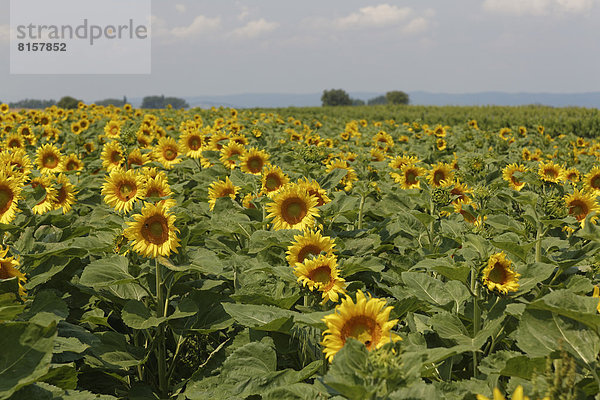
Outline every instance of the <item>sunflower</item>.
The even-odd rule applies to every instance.
[[[507,259],[504,252],[494,254],[489,258],[488,263],[482,272],[482,280],[484,285],[491,291],[497,290],[499,293],[506,294],[510,291],[517,291],[519,287],[518,279],[521,275],[519,273],[515,272],[511,266],[511,261]]]
[[[286,184],[289,182],[289,179],[278,166],[267,166],[262,173],[262,184],[261,193],[265,194],[270,197],[272,196]]]
[[[398,156],[393,159],[389,162],[389,167],[395,170],[401,170],[404,165],[409,164],[414,164],[418,162],[419,162],[418,158],[413,156],[409,156],[403,155],[402,156]]]
[[[434,187],[438,187],[442,185],[441,181],[448,181],[453,180],[454,172],[451,165],[439,162],[435,165],[431,167],[433,168],[428,172],[427,176],[428,182]]]
[[[502,171],[502,175],[504,180],[508,182],[510,187],[515,190],[519,191],[525,186],[525,182],[521,181],[516,177],[514,176],[515,172],[523,173],[527,172],[527,168],[523,165],[518,165],[513,163],[506,166]]]
[[[311,196],[305,188],[296,184],[288,184],[273,196],[273,202],[267,204],[266,209],[269,213],[267,217],[273,219],[273,227],[275,230],[286,229],[297,229],[302,230],[313,226],[315,217],[318,217],[317,200],[314,196]]]
[[[389,315],[393,308],[390,306],[386,307],[386,300],[373,298],[359,290],[356,295],[356,303],[348,295],[342,300],[340,305],[336,306],[335,312],[324,317],[323,320],[328,327],[323,333],[323,342],[325,357],[331,362],[336,353],[343,348],[348,338],[353,338],[365,344],[368,350],[377,349],[388,343],[402,340],[397,334],[391,332],[392,328],[398,323],[397,319],[389,320]]]
[[[436,141],[436,147],[438,151],[442,151],[446,149],[447,147],[447,142],[442,138],[438,138]]]
[[[149,155],[141,152],[140,148],[135,148],[135,149],[131,151],[127,157],[127,164],[130,169],[133,165],[142,166],[150,162],[151,161]]]
[[[468,185],[461,183],[459,179],[455,180],[457,181],[452,182],[448,182],[448,186],[452,186],[452,189],[450,189],[450,194],[453,199],[452,203],[455,203],[459,201],[463,202],[465,204],[471,203],[471,199],[468,196],[468,194],[472,193],[472,190],[468,188]]]
[[[150,147],[153,141],[153,137],[149,134],[145,133],[145,131],[140,131],[139,130],[136,134],[136,140],[140,148],[146,148]],[[146,131],[147,132],[151,133],[150,131]]]
[[[154,158],[160,162],[166,169],[170,169],[181,161],[181,158],[178,158],[181,152],[179,145],[173,138],[169,137],[163,137],[159,139],[158,144],[154,148],[153,152]]]
[[[337,258],[332,254],[328,255],[319,255],[318,257],[308,260],[303,263],[297,263],[294,269],[294,273],[297,277],[298,282],[312,291],[317,290],[321,292],[323,300],[321,304],[325,304],[327,301],[338,302],[340,294],[345,294],[345,280],[339,276],[339,272],[337,266]]]
[[[312,197],[313,196],[317,198],[317,208],[332,201],[327,195],[327,191],[321,188],[318,182],[314,180],[309,180],[305,177],[298,180],[297,184],[304,187]]]
[[[70,181],[68,177],[61,173],[57,178],[56,181],[58,185],[56,196],[53,203],[53,209],[57,209],[62,208],[63,215],[64,214],[71,210],[72,206],[75,202],[75,196],[77,192],[74,186]]]
[[[43,174],[62,172],[62,155],[57,147],[51,144],[45,144],[37,149],[36,154],[36,163],[40,172],[45,173]]]
[[[341,169],[345,169],[347,171],[345,176],[341,179],[339,184],[344,187],[344,191],[350,191],[353,186],[353,182],[358,180],[357,174],[353,168],[348,165],[347,161],[343,160],[334,160],[329,163],[326,168],[327,173],[331,172],[337,168]]]
[[[123,171],[122,169],[113,169],[103,185],[101,193],[104,197],[104,201],[118,212],[130,212],[135,202],[144,197],[142,177],[134,170]]]
[[[563,178],[564,172],[563,168],[559,165],[551,161],[547,162],[542,161],[539,165],[539,169],[538,173],[542,181],[550,182],[555,183],[559,183]]]
[[[226,177],[225,181],[219,180],[212,183],[211,184],[208,191],[209,197],[209,207],[211,211],[214,209],[216,202],[217,198],[228,197],[234,199],[241,188],[234,185],[228,177]]]
[[[242,155],[240,159],[241,169],[243,172],[252,174],[256,175],[260,175],[264,166],[268,163],[269,155],[264,151],[256,148],[252,148]]]
[[[225,132],[221,131],[213,133],[213,134],[210,139],[209,150],[217,151],[221,150],[223,146],[225,141],[229,141],[229,136],[230,135]]]
[[[374,146],[375,147],[385,152],[389,151],[394,145],[393,137],[384,131],[380,131],[373,137],[372,141]]]
[[[255,195],[251,193],[247,193],[242,200],[242,204],[244,208],[251,209],[256,209],[256,207],[253,202],[253,201],[256,197]]]
[[[78,135],[81,133],[82,129],[79,123],[77,122],[73,122],[70,126],[72,134]]]
[[[394,178],[395,182],[400,184],[403,189],[420,188],[420,182],[418,177],[425,175],[427,171],[423,168],[417,166],[412,163],[408,163],[401,168],[399,173],[391,173],[392,177]]]
[[[111,141],[103,146],[103,149],[101,154],[102,164],[103,168],[106,168],[109,173],[114,169],[120,167],[124,160],[123,155],[123,151],[121,145],[115,141]]]
[[[18,179],[24,182],[32,171],[32,163],[29,157],[24,149],[20,148],[9,151],[5,151],[0,153],[0,169],[3,165],[6,168],[10,168],[12,172],[11,173]]]
[[[151,202],[155,198],[162,198],[169,197],[169,198],[158,201],[163,204],[168,208],[175,206],[176,202],[174,199],[170,198],[172,196],[172,192],[166,178],[165,174],[160,174],[154,177],[146,179],[143,185],[143,189],[145,194],[145,201]]]
[[[4,141],[4,147],[8,148],[9,149],[21,148],[25,148],[25,140],[22,135],[21,135],[17,133],[9,133]]]
[[[142,209],[140,214],[133,215],[134,221],[127,222],[128,227],[125,230],[123,234],[126,238],[133,242],[133,250],[146,257],[168,256],[173,252],[177,253],[177,247],[179,247],[179,240],[177,237],[178,229],[174,226],[175,216],[169,212],[167,207],[163,204],[156,204],[146,203]]]
[[[321,232],[317,230],[305,229],[302,235],[294,235],[294,242],[288,247],[286,259],[291,267],[293,267],[298,263],[303,263],[306,257],[310,255],[317,256],[322,253],[329,254],[333,254],[335,245],[334,241],[329,236],[322,236]]]
[[[234,169],[238,166],[240,162],[240,158],[245,154],[246,150],[244,146],[234,141],[230,141],[227,145],[223,146],[220,151],[221,153],[220,160],[225,167],[229,169]]]
[[[112,120],[105,125],[104,130],[106,137],[110,139],[115,139],[119,138],[121,131],[121,125],[118,121]]]
[[[6,170],[0,167],[0,223],[5,224],[10,224],[14,219],[17,211],[19,211],[17,207],[21,192],[22,191],[21,182],[16,176],[11,176],[11,170]]]
[[[519,384],[515,389],[512,394],[512,400],[529,400],[529,397],[524,395],[523,387]],[[493,400],[506,400],[499,389],[496,386],[493,391]],[[477,394],[476,397],[477,400],[490,400],[489,398],[481,394]],[[549,395],[540,400],[550,400]]]
[[[86,142],[83,146],[86,153],[92,153],[95,149],[96,147],[94,143],[92,142]]]
[[[34,188],[41,187],[45,192],[43,197],[37,204],[32,207],[33,214],[43,214],[53,209],[56,201],[57,190],[53,187],[49,176],[39,176],[41,177],[36,177],[31,180],[30,185]]]
[[[191,158],[197,159],[202,157],[203,145],[204,142],[203,135],[196,130],[189,129],[185,131],[185,133],[179,138],[181,148],[185,155]]]
[[[386,156],[380,149],[374,148],[372,148],[370,149],[371,161],[380,162],[385,160]]]
[[[512,134],[512,132],[510,128],[501,128],[499,132],[499,134],[500,138],[506,141],[507,141],[511,138]]]
[[[573,194],[567,195],[565,197],[565,204],[570,215],[576,218],[580,222],[582,229],[584,226],[586,217],[592,213],[597,213],[600,209],[596,201],[596,196],[592,194],[578,191],[580,190],[575,189]]]
[[[63,158],[63,168],[62,166],[63,171],[67,172],[76,171],[80,171],[82,170],[84,165],[83,163],[76,154],[71,154]]]
[[[525,147],[525,148],[522,149],[522,158],[524,161],[528,161],[531,160],[532,155],[529,149]]]
[[[580,181],[580,175],[579,171],[575,168],[570,168],[565,171],[564,176],[565,180],[573,184],[575,184]]]
[[[24,286],[26,279],[25,275],[16,268],[20,263],[12,257],[7,257],[8,247],[4,248],[0,245],[0,280],[10,279],[15,277],[18,279],[19,293],[20,297],[25,297],[26,293]]]
[[[9,106],[7,104],[3,103],[1,104],[0,105],[0,112],[5,114],[9,112]]]
[[[600,195],[600,167],[597,166],[593,168],[585,175],[583,180],[584,188],[589,191],[593,192],[594,195]]]

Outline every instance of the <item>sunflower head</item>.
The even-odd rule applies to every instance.
[[[17,207],[18,201],[21,197],[22,185],[20,179],[13,175],[13,171],[0,168],[0,223],[7,224],[13,221],[18,211],[19,211]]]
[[[507,259],[504,252],[492,254],[489,259],[487,265],[482,272],[482,280],[484,285],[491,291],[496,291],[502,294],[506,294],[509,292],[516,292],[519,287],[518,279],[521,275],[519,273],[515,272],[511,265],[511,261]]]
[[[515,173],[524,173],[528,170],[524,165],[510,164],[502,170],[502,175],[504,180],[508,182],[509,186],[514,190],[519,191],[525,186],[525,182],[520,180],[519,178],[515,176]]]
[[[53,208],[56,209],[62,208],[63,215],[64,214],[71,210],[72,206],[75,202],[75,196],[77,192],[74,186],[70,181],[68,177],[61,173],[56,179],[57,189],[56,196],[54,200]]]
[[[284,229],[297,229],[302,230],[313,226],[315,218],[318,216],[317,203],[317,199],[309,194],[305,187],[295,184],[288,184],[273,196],[273,202],[269,203],[266,208],[269,213],[268,218],[273,218],[273,227],[275,230]]]
[[[252,174],[257,175],[261,174],[264,166],[268,163],[269,155],[265,151],[252,148],[242,155],[240,159],[241,169],[243,172]]]
[[[213,182],[209,187],[209,207],[211,211],[214,209],[216,202],[217,198],[228,197],[234,199],[241,188],[234,185],[227,176],[224,181],[220,180]]]
[[[294,270],[294,274],[298,277],[298,282],[312,291],[316,290],[322,292],[322,305],[328,301],[337,302],[340,294],[345,294],[345,280],[339,276],[336,257],[332,254],[329,255],[321,255],[301,263],[296,263]]]
[[[551,161],[547,162],[542,161],[539,165],[539,169],[538,173],[542,181],[554,183],[558,183],[563,180],[564,170],[561,166]]]
[[[231,140],[228,144],[222,147],[220,160],[226,168],[234,169],[240,164],[240,160],[242,156],[246,153],[246,149],[243,145]]]
[[[166,169],[170,169],[181,161],[181,158],[179,158],[181,151],[179,144],[171,137],[161,137],[153,152],[154,158],[162,164]]]
[[[583,229],[585,224],[585,220],[587,216],[593,213],[597,213],[600,209],[596,201],[596,196],[591,194],[592,193],[580,192],[579,190],[575,189],[573,194],[565,196],[565,204],[568,210],[569,215],[575,217],[580,223]]]
[[[589,171],[585,176],[583,182],[584,182],[584,186],[587,190],[592,192],[597,195],[600,194],[600,167],[596,166]]]
[[[154,257],[163,256],[167,257],[173,252],[177,252],[177,247],[179,247],[179,240],[177,236],[179,230],[174,226],[175,216],[171,214],[166,206],[160,203],[156,205],[148,203],[142,208],[141,214],[133,215],[134,221],[127,222],[128,227],[124,231],[123,235],[133,243],[133,250],[146,257]]]
[[[322,236],[321,232],[317,230],[305,229],[302,235],[294,235],[294,242],[288,247],[286,258],[290,266],[294,267],[298,263],[303,263],[308,256],[317,256],[322,253],[329,254],[333,254],[335,243],[329,236]]]
[[[116,168],[120,167],[124,160],[123,154],[123,150],[120,144],[116,141],[112,141],[104,145],[101,155],[102,163],[103,167],[109,172]]]
[[[262,173],[262,177],[261,182],[262,184],[261,193],[265,194],[271,197],[280,190],[283,186],[289,182],[289,178],[283,172],[279,167],[270,165],[265,167]]]
[[[439,162],[435,165],[431,167],[433,168],[428,172],[427,178],[430,184],[434,187],[438,187],[442,185],[442,181],[451,181],[454,177],[454,172],[451,165]]]
[[[63,157],[59,149],[55,146],[51,144],[45,144],[36,150],[36,163],[40,172],[45,173],[56,173],[62,171],[62,161]]]
[[[122,169],[114,169],[106,179],[101,192],[104,197],[104,201],[118,212],[130,212],[136,201],[144,196],[142,177],[134,170],[123,171]]]
[[[0,246],[0,280],[10,279],[15,277],[18,279],[19,291],[19,295],[23,298],[26,294],[24,285],[26,282],[26,276],[15,267],[19,267],[19,262],[13,257],[7,257],[8,247],[4,248],[5,247]]]
[[[322,343],[326,358],[331,362],[336,353],[341,350],[348,339],[353,338],[363,343],[368,350],[380,348],[387,343],[401,340],[400,336],[390,331],[398,323],[397,319],[389,320],[389,315],[393,308],[390,306],[386,307],[386,300],[373,298],[359,290],[356,295],[356,303],[348,295],[342,300],[340,305],[336,306],[334,313],[325,316],[323,320],[328,328],[323,332],[324,338]]]

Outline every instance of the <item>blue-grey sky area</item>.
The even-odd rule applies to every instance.
[[[148,75],[42,75],[22,76],[9,74],[9,12],[0,13],[0,100],[13,101],[25,98],[58,98],[67,94],[89,101],[112,97],[139,97],[147,95],[195,96],[243,93],[315,93],[327,88],[343,88],[349,91],[385,92],[392,89],[454,93],[491,91],[572,93],[600,91],[600,0],[440,0],[402,1],[390,0],[370,1],[348,0],[266,0],[246,1],[152,0],[152,73]],[[0,10],[8,10],[10,0],[0,0]]]

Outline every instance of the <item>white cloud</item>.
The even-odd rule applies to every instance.
[[[589,12],[590,10],[598,0],[484,0],[483,7],[486,11],[519,16],[541,16],[553,14],[556,15],[562,15],[566,13],[581,14]]]
[[[258,20],[249,21],[245,26],[235,29],[230,35],[237,38],[254,38],[259,36],[265,33],[271,32],[279,27],[279,23],[266,21],[266,20],[262,18]]]
[[[178,12],[183,13],[187,10],[187,7],[183,4],[176,4],[175,7]]]
[[[391,25],[395,24],[407,18],[411,14],[411,9],[407,7],[401,8],[386,3],[375,6],[371,6],[360,8],[359,11],[337,19],[333,21],[335,27],[342,29],[373,27]]]
[[[193,21],[188,25],[169,28],[164,20],[156,16],[152,16],[152,33],[153,37],[169,40],[184,39],[196,36],[206,32],[213,31],[219,28],[221,24],[221,20],[219,17],[211,18],[201,15],[195,17]]]
[[[402,32],[408,34],[416,34],[424,32],[429,28],[429,22],[425,18],[421,17],[417,17],[411,21],[403,27]]]
[[[242,6],[241,10],[238,16],[237,17],[238,20],[241,21],[245,20],[249,16],[250,12],[249,8],[246,6]]]

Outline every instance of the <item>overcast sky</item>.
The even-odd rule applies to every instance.
[[[9,74],[9,12],[0,13],[0,100],[13,101],[25,98],[58,98],[67,94],[90,101],[111,97],[138,97],[154,94],[193,96],[246,93],[315,93],[327,88],[343,88],[349,91],[384,92],[391,89],[456,93],[488,91],[521,92],[583,92],[600,91],[600,0],[427,0],[415,1],[303,0],[209,1],[187,0],[153,0],[152,74],[123,76],[49,75],[22,76]],[[8,10],[10,0],[0,0],[0,10]]]

